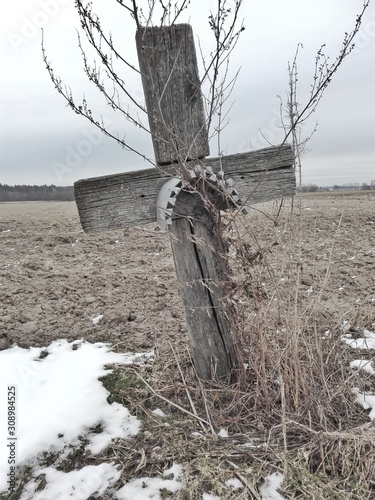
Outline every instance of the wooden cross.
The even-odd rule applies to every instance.
[[[244,206],[288,196],[295,194],[294,153],[289,145],[215,158],[205,158],[210,154],[192,28],[188,24],[166,27],[141,28],[136,35],[136,43],[157,167],[149,169],[82,180],[75,182],[75,196],[82,225],[85,231],[103,231],[158,221],[162,228],[169,230],[176,271],[183,300],[192,357],[198,376],[203,379],[227,376],[238,367],[239,359],[233,339],[234,319],[231,312],[225,305],[227,272],[226,253],[214,215],[225,209],[243,210]]]

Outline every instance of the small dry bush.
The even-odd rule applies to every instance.
[[[298,207],[270,204],[262,211],[245,218],[238,217],[228,225],[227,237],[234,284],[228,302],[236,307],[240,333],[237,341],[244,368],[239,371],[235,384],[217,380],[203,383],[197,379],[189,354],[172,349],[157,360],[150,383],[155,393],[195,416],[203,431],[214,434],[224,427],[229,433],[228,440],[236,446],[246,446],[245,461],[249,461],[248,448],[253,456],[286,470],[294,477],[304,478],[305,482],[290,482],[286,492],[290,498],[305,498],[315,486],[315,498],[370,498],[375,491],[373,458],[374,454],[374,428],[368,420],[368,413],[356,404],[352,392],[354,386],[367,391],[373,382],[370,375],[359,374],[350,369],[351,352],[341,339],[342,318],[339,311],[334,315],[321,301],[322,295],[330,293],[331,254],[335,244],[334,234],[327,246],[328,258],[323,262],[315,258],[314,269],[306,269],[302,254],[302,246],[308,236],[313,244],[314,228],[309,227],[310,236],[303,234]],[[352,311],[352,320],[364,327],[371,328],[372,313],[366,305]],[[329,496],[327,488],[328,478],[333,489],[337,488],[337,496]],[[326,487],[317,487],[318,478],[326,482]]]
[[[242,432],[246,429],[270,429],[276,425],[294,421],[307,426],[315,431],[343,430],[351,427],[363,419],[363,411],[353,403],[351,392],[356,374],[349,368],[350,350],[342,341],[341,318],[329,313],[320,301],[323,293],[329,293],[330,260],[315,268],[314,275],[305,272],[301,248],[302,235],[291,206],[280,209],[269,204],[268,213],[260,212],[250,218],[236,219],[234,224],[231,220],[227,237],[231,259],[233,282],[231,294],[227,301],[236,308],[240,332],[237,342],[244,366],[239,372],[235,384],[228,385],[227,381],[201,382],[197,379],[187,353],[169,353],[160,361],[167,370],[169,381],[183,380],[193,395],[199,395],[207,406],[201,405],[204,414],[212,412],[215,427],[224,427],[233,432]],[[368,308],[364,306],[362,313],[362,325],[370,328]],[[355,312],[357,322],[361,315],[358,308]],[[173,365],[177,371],[172,378]]]

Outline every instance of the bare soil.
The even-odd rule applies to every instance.
[[[53,340],[61,338],[110,342],[126,350],[156,347],[163,351],[171,342],[187,345],[185,323],[168,235],[158,230],[156,224],[102,233],[83,234],[75,202],[0,203],[0,332],[3,348],[13,341],[22,347],[46,346]],[[266,256],[279,286],[289,292],[296,285],[291,278],[291,268],[299,268],[298,290],[304,301],[313,300],[318,293],[321,304],[322,330],[342,320],[367,322],[367,328],[374,321],[375,289],[375,192],[335,192],[304,195],[295,199],[293,212],[289,204],[283,208],[278,224],[273,224],[277,207],[273,204],[260,205],[245,218],[246,228],[241,230],[251,249],[261,258]],[[260,284],[269,295],[275,282],[267,277]],[[104,316],[96,325],[92,320],[99,315]],[[251,310],[253,304],[250,299],[246,306]],[[256,266],[257,258],[250,265]]]

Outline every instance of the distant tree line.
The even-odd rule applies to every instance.
[[[314,192],[319,191],[319,187],[317,185],[313,184],[309,184],[307,185],[302,185],[298,190],[302,192]]]
[[[341,185],[337,185],[322,187],[317,186],[319,185],[311,184],[303,185],[296,190],[303,192],[318,192],[316,191],[341,190],[352,191],[359,190],[363,191],[364,190],[375,190],[375,181],[371,181],[371,184],[363,183],[362,184],[358,183],[352,184],[348,183]]]
[[[37,185],[18,185],[12,186],[0,183],[0,202],[25,201],[74,201],[74,190],[73,186]],[[375,183],[373,180],[370,185],[366,183],[358,184],[353,184],[335,185],[330,189],[337,190],[375,190]],[[314,184],[310,184],[306,185],[302,185],[298,190],[302,192],[316,192],[322,190],[326,190],[329,188],[321,188]]]
[[[73,186],[66,186],[44,185],[40,186],[36,185],[18,185],[12,186],[4,184],[0,184],[0,202],[25,201],[74,201],[74,193]]]
[[[334,185],[332,189],[335,190],[373,190],[375,189],[375,185],[371,184],[368,184],[364,182],[360,185],[359,183],[354,184]]]

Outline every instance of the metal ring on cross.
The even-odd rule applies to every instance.
[[[174,208],[178,195],[182,189],[187,189],[194,192],[194,188],[179,177],[171,177],[160,189],[157,200],[157,221],[162,231],[167,230],[168,225],[172,225],[172,217]],[[211,167],[203,167],[198,165],[188,171],[191,180],[200,180],[204,175],[211,185],[217,185],[228,197],[235,207],[241,210],[244,214],[248,213],[237,191],[233,186],[233,179],[228,179],[224,180],[224,172],[214,173]]]

